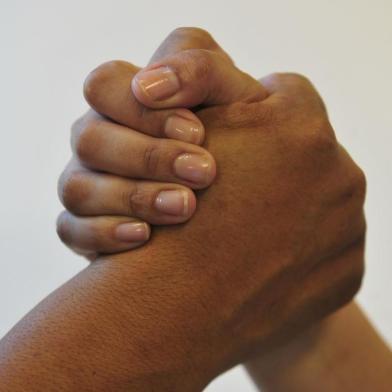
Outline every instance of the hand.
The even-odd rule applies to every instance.
[[[152,110],[141,104],[129,90],[132,78],[141,69],[123,61],[113,61],[102,65],[89,74],[84,85],[84,95],[93,108],[73,124],[72,133],[73,156],[59,180],[59,192],[60,198],[67,210],[60,214],[58,221],[58,232],[63,242],[77,253],[84,255],[91,260],[95,260],[99,254],[120,252],[138,247],[148,240],[151,233],[149,224],[157,225],[182,223],[191,218],[196,208],[196,199],[192,189],[200,189],[209,185],[215,177],[215,162],[210,154],[204,149],[183,143],[203,144],[205,127],[192,111],[180,107],[161,110]],[[203,84],[195,83],[195,78],[190,78],[189,83],[184,85],[187,96],[195,100],[195,90],[200,89],[199,95],[214,91],[221,92],[220,83],[225,80],[231,80],[230,89],[225,87],[224,99],[229,102],[245,99],[264,98],[266,94],[265,90],[251,78],[233,67],[223,66],[219,64],[232,63],[230,58],[207,33],[199,29],[177,29],[161,44],[151,61],[181,52],[191,58],[196,54],[198,66],[192,70],[194,76],[200,76],[210,57],[215,63],[214,71],[223,68],[227,73],[213,77],[213,84],[204,79]],[[99,138],[106,147],[107,154],[101,154],[97,151]],[[190,158],[190,154],[200,158],[198,163]],[[204,63],[200,61],[200,51],[204,56]],[[185,179],[184,174],[192,177],[190,181]],[[134,130],[154,137],[143,136]],[[215,94],[210,94],[211,99],[215,99]],[[168,140],[163,138],[177,139],[181,141]],[[174,170],[180,170],[180,177]]]
[[[63,203],[68,210],[63,212],[58,218],[58,232],[62,240],[76,252],[93,259],[100,253],[110,253],[128,250],[139,246],[148,240],[150,233],[149,224],[172,224],[186,222],[196,210],[196,199],[192,190],[208,186],[215,178],[215,161],[207,151],[199,146],[176,140],[154,138],[112,122],[91,110],[73,125],[73,156],[59,180],[59,194]]]
[[[268,91],[269,97],[263,100],[255,94],[248,94],[253,83],[245,84],[238,96],[238,102],[203,109],[197,113],[207,129],[207,147],[218,163],[219,175],[214,185],[200,195],[199,212],[181,231],[162,229],[144,253],[151,260],[167,255],[165,263],[156,265],[146,262],[146,271],[149,267],[155,278],[152,283],[143,283],[150,296],[159,293],[167,297],[164,309],[157,309],[156,319],[165,321],[167,312],[174,315],[174,323],[186,326],[200,345],[224,368],[241,361],[256,349],[268,349],[336,309],[352,298],[360,284],[363,271],[363,253],[365,226],[363,211],[365,182],[363,174],[336,140],[320,98],[309,81],[298,75],[285,74],[264,78],[261,83]],[[228,74],[211,59],[206,60],[205,51],[196,51],[165,58],[161,65],[175,70],[168,80],[179,80],[172,96],[155,101],[153,95],[146,95],[147,77],[139,73],[133,86],[135,95],[146,105],[161,108],[209,103],[219,104],[219,99],[228,99],[220,76]],[[124,83],[112,74],[112,91],[119,91],[106,101],[96,79],[94,98],[105,101],[105,116],[128,105],[123,99]],[[202,90],[192,70],[199,53],[203,65],[205,89],[212,82],[221,89],[208,89],[209,94],[196,94],[197,99],[190,100],[189,88],[197,86]],[[112,157],[113,143],[104,143],[101,133],[91,131],[87,145],[98,139],[101,154]],[[197,317],[183,319],[184,314],[178,309],[193,308]],[[110,256],[110,260],[127,260],[128,252],[117,256]],[[118,174],[124,174],[103,164],[99,169]],[[118,165],[124,158],[116,154],[114,159]],[[218,62],[223,66],[232,71],[232,64]],[[187,70],[188,79],[183,79],[183,70]]]

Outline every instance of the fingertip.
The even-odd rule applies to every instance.
[[[144,89],[143,89],[137,74],[133,77],[133,78],[131,82],[131,88],[134,95],[137,100],[142,104],[148,107],[152,107],[153,109],[153,103],[147,94],[146,94]]]
[[[204,142],[205,134],[205,129],[202,123],[194,113],[187,109],[178,109],[167,118],[165,122],[164,128],[164,132],[166,136],[172,139],[178,140],[193,144],[200,145]]]
[[[179,189],[163,190],[159,192],[154,202],[154,207],[159,213],[164,214],[164,222],[167,223],[169,218],[170,223],[179,223],[188,220],[192,216],[195,211],[196,205],[196,198],[193,192],[188,188],[181,188]]]
[[[151,108],[166,107],[166,106],[170,107],[170,103],[166,101],[176,95],[180,90],[180,82],[175,72],[169,66],[158,66],[154,67],[148,67],[138,72],[132,80],[131,85],[135,97],[144,105]]]
[[[150,226],[144,222],[134,221],[136,222],[125,222],[118,225],[115,229],[115,237],[117,241],[133,244],[141,244],[145,242],[149,239],[151,232]]]

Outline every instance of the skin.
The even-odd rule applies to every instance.
[[[239,100],[202,109],[196,113],[207,130],[206,147],[218,163],[219,173],[213,186],[199,194],[198,212],[190,222],[180,227],[158,229],[149,244],[131,252],[103,256],[39,305],[2,340],[0,348],[0,385],[6,390],[76,390],[182,390],[200,390],[216,375],[260,351],[266,353],[348,302],[359,288],[363,271],[364,222],[363,211],[365,183],[363,174],[337,142],[320,98],[309,81],[297,75],[272,75],[262,81],[264,89],[255,81],[241,90]],[[107,143],[110,139],[123,140],[124,133],[113,133],[122,126],[95,119],[92,124],[86,121],[75,141],[77,157],[85,166],[125,177],[125,167],[116,149],[121,143]],[[213,72],[216,56],[209,57],[210,65],[191,71],[197,51],[185,54],[183,67],[188,70],[189,82],[202,75],[207,88],[219,73]],[[95,84],[90,100],[97,99],[110,113],[110,104],[118,110],[124,95],[124,79],[117,80],[117,88],[113,88],[110,102],[100,93],[99,84]],[[200,102],[190,101],[188,105],[217,104],[225,94],[219,89],[210,88],[215,94],[199,95]],[[168,107],[188,98],[186,79],[181,81],[182,94],[169,100]],[[141,157],[140,165],[130,168],[130,177],[144,178],[146,174]],[[172,157],[167,151],[161,157],[159,145],[155,153],[161,158],[159,168]],[[180,67],[177,55],[164,60],[167,66]],[[60,233],[65,240],[72,229],[60,222]],[[105,160],[95,157],[94,150],[109,158]],[[109,139],[98,129],[112,131]],[[153,181],[159,178],[158,171],[152,171]],[[227,61],[228,73],[233,72],[232,64]],[[96,83],[101,78],[92,78],[89,83]],[[158,109],[165,110],[162,100]],[[121,100],[114,99],[116,90]]]
[[[248,372],[262,390],[280,391],[345,390],[379,390],[389,390],[391,383],[392,357],[390,351],[355,303],[343,308],[322,322],[303,332],[289,344],[281,346],[247,363]],[[175,53],[195,47],[212,50],[218,53],[227,61],[232,64],[231,60],[207,33],[198,29],[181,29],[174,32],[164,42],[153,57],[156,61],[170,53]],[[86,95],[92,106],[118,121],[123,121],[124,125],[137,124],[145,132],[146,126],[133,118],[140,110],[134,111],[129,106],[129,99],[122,103],[115,96],[117,113],[110,110],[110,106],[102,102],[97,106],[95,96],[91,98],[88,90]],[[133,91],[139,102],[144,104],[149,116],[149,122],[153,122],[158,130],[162,110],[148,111],[157,105],[142,91],[138,91],[138,84],[132,83]],[[161,217],[153,207],[148,197],[144,197],[143,211],[148,211],[147,222],[162,224]],[[128,80],[127,74],[136,72],[126,63],[111,63],[124,78]],[[96,201],[103,198],[114,199],[113,205],[120,206],[121,202],[115,198],[115,189],[121,188],[119,183],[115,185],[110,196],[101,192],[96,195]],[[194,99],[195,95],[192,80],[184,86],[191,92],[183,94],[179,104],[190,106],[189,100],[183,97],[187,95]],[[101,90],[115,90],[114,79],[109,73],[104,79],[114,86],[101,86]],[[99,85],[93,80],[94,95],[100,95]],[[236,93],[225,91],[224,98],[234,99]],[[373,367],[363,366],[370,354],[372,358]],[[107,64],[98,68],[99,73],[107,73]],[[96,237],[93,229],[90,227],[86,229],[92,237]],[[109,212],[101,210],[95,206],[94,212],[103,214]],[[86,209],[80,209],[81,214],[86,216]],[[90,83],[94,76],[90,75],[86,84]],[[101,252],[100,248],[96,246],[92,251]],[[107,237],[95,243],[104,243]],[[125,209],[119,209],[119,214],[123,214]],[[133,99],[131,99],[132,105],[137,105]],[[319,381],[321,379],[325,380],[321,386]],[[165,137],[159,133],[154,135]],[[87,198],[93,203],[92,197]],[[216,73],[212,78],[217,79]],[[203,134],[205,129],[201,127]],[[242,98],[237,96],[238,101]]]
[[[392,358],[391,351],[375,330],[359,307],[355,303],[351,303],[327,318],[321,323],[300,334],[297,339],[284,346],[280,347],[265,355],[248,362],[247,368],[252,378],[262,391],[285,392],[310,392],[316,390],[321,392],[338,391],[358,391],[369,392],[373,391],[386,392],[391,390],[392,384]]]
[[[139,102],[135,93],[128,91],[132,80],[140,68],[123,61],[113,61],[102,65],[90,73],[84,84],[84,94],[92,109],[72,126],[72,146],[74,154],[59,181],[59,196],[67,210],[58,219],[59,234],[63,241],[77,252],[85,255],[94,260],[98,253],[111,253],[137,247],[149,239],[149,228],[143,242],[127,241],[116,238],[116,226],[127,221],[124,217],[129,216],[128,222],[143,221],[153,225],[182,223],[191,218],[196,208],[196,199],[192,189],[203,189],[212,183],[216,172],[214,159],[206,149],[192,145],[203,141],[205,131],[202,123],[195,114],[185,108],[152,109]],[[204,30],[182,28],[174,31],[161,45],[153,56],[151,62],[153,68],[159,67],[158,60],[172,54],[183,53],[191,64],[198,64],[193,69],[189,68],[189,75],[182,72],[183,84],[182,105],[188,107],[191,103],[188,98],[197,99],[196,90],[200,89],[198,99],[208,99],[213,102],[236,102],[240,100],[260,100],[267,96],[266,90],[250,76],[235,68],[230,58]],[[208,160],[210,166],[209,175],[204,177],[205,181],[185,182],[173,173],[173,160],[181,153],[196,153]],[[181,190],[186,196],[186,207],[181,214],[163,214],[158,212],[155,203],[160,191]],[[179,136],[188,144],[166,139],[156,140],[167,136],[167,124],[173,113],[193,120],[192,129],[198,129],[198,136],[170,133],[170,137]],[[113,144],[108,155],[102,149],[97,153],[97,131],[109,139],[99,144]],[[117,155],[125,157],[116,161],[111,159]],[[115,126],[108,118],[125,127]],[[107,220],[98,215],[111,215]],[[156,137],[154,138],[140,135],[142,133]],[[114,177],[112,173],[124,175]],[[224,74],[217,69],[225,69]],[[130,170],[135,175],[130,178]],[[200,82],[204,72],[204,81]],[[156,179],[161,182],[150,181]]]

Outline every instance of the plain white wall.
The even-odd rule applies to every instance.
[[[69,156],[69,126],[86,108],[81,92],[82,83],[86,74],[101,62],[112,59],[123,59],[143,65],[163,38],[175,27],[189,25],[207,28],[233,57],[238,65],[256,77],[275,71],[296,71],[308,75],[318,87],[324,97],[339,138],[365,170],[368,178],[367,216],[368,220],[367,274],[359,299],[378,328],[388,340],[392,341],[391,277],[392,273],[392,235],[390,230],[392,219],[392,163],[390,151],[392,147],[392,77],[392,4],[391,0],[267,1],[263,0],[221,1],[159,1],[40,0],[32,1],[0,0],[0,46],[1,50],[0,95],[1,126],[0,185],[0,336],[43,297],[86,265],[84,261],[68,251],[55,236],[54,221],[61,208],[56,196],[56,180]],[[253,386],[239,367],[210,385],[208,391],[255,391]]]

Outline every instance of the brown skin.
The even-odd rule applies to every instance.
[[[196,200],[192,189],[202,189],[212,184],[216,172],[214,159],[207,150],[191,144],[165,138],[165,124],[173,113],[189,118],[193,117],[201,130],[201,138],[204,138],[204,127],[195,114],[183,107],[192,103],[203,104],[210,101],[218,104],[265,99],[268,94],[261,84],[234,66],[232,61],[206,31],[194,28],[180,28],[172,32],[153,55],[151,66],[155,68],[161,63],[155,62],[166,57],[180,73],[183,92],[180,96],[182,108],[168,106],[160,110],[149,108],[142,104],[130,90],[132,80],[140,68],[124,61],[111,61],[98,67],[90,73],[84,84],[84,94],[92,109],[77,121],[72,126],[72,139],[73,157],[59,180],[59,195],[66,209],[60,216],[58,222],[60,238],[75,251],[95,260],[99,253],[114,253],[141,246],[140,242],[125,242],[115,238],[116,227],[121,223],[141,220],[153,225],[174,224],[188,221],[195,212]],[[196,153],[210,161],[211,169],[204,181],[194,182],[184,181],[174,173],[174,160],[180,153]],[[158,212],[154,204],[159,191],[180,190],[187,193],[188,197],[186,213],[176,216]]]
[[[252,99],[205,109],[197,113],[207,129],[207,147],[218,163],[219,174],[213,186],[199,195],[199,211],[187,225],[158,229],[148,245],[135,251],[102,257],[50,296],[17,325],[0,343],[0,389],[14,391],[33,390],[62,391],[127,391],[198,391],[224,370],[261,350],[267,352],[349,301],[359,288],[363,271],[364,224],[363,209],[365,182],[363,174],[337,142],[318,94],[307,80],[297,75],[274,75],[262,81],[271,96],[262,102]],[[90,142],[94,136],[90,126]]]
[[[260,257],[260,250],[272,252],[266,259],[281,260],[283,269],[292,262],[290,253],[298,246],[298,258],[308,260],[309,266],[303,260],[299,266],[306,274],[310,273],[308,288],[305,281],[299,290],[315,290],[325,278],[323,264],[333,277],[337,277],[337,282],[326,281],[324,289],[336,290],[339,298],[341,294],[334,285],[339,282],[348,287],[345,272],[354,277],[353,286],[357,285],[361,275],[364,226],[362,210],[364,187],[363,175],[336,141],[328,122],[320,99],[308,81],[295,75],[277,75],[263,81],[270,89],[271,97],[259,104],[240,103],[208,109],[198,113],[207,125],[214,119],[214,129],[209,129],[208,149],[216,159],[220,158],[219,176],[212,188],[200,196],[201,201],[208,197],[207,210],[200,209],[193,222],[182,229],[183,237],[176,240],[176,247],[184,242],[184,253],[189,253],[189,248],[197,246],[199,239],[205,253],[214,252],[219,241],[214,235],[224,233],[225,242],[223,252],[229,254],[225,269],[231,266],[237,268],[231,257],[243,264],[243,247],[236,244],[246,242],[250,266]],[[225,213],[225,205],[230,206],[230,216],[223,221],[216,218],[213,212]],[[326,259],[317,266],[316,254],[321,248]],[[311,199],[319,199],[320,206],[310,214]],[[280,278],[280,269],[275,270],[277,261],[271,261],[271,273]],[[200,222],[197,235],[186,233],[196,222]],[[119,154],[110,153],[111,145],[107,144],[105,155],[114,157],[113,162]],[[278,242],[273,244],[274,230],[280,235]],[[236,123],[245,124],[248,115],[250,126],[241,128]],[[227,118],[238,121],[233,125],[224,124]],[[254,234],[248,236],[248,231],[242,227],[252,227]],[[301,135],[296,128],[300,124],[306,133]],[[86,163],[91,166],[95,165],[94,156]],[[270,129],[267,115],[274,119]],[[261,274],[265,273],[267,267],[264,261]],[[249,279],[261,280],[261,276],[251,276]],[[225,112],[223,116],[215,115],[214,111]],[[277,121],[281,127],[277,132],[274,128]],[[317,140],[315,145],[309,144],[314,136]],[[258,116],[261,123],[252,126]],[[105,169],[109,172],[113,166],[112,162]],[[289,99],[293,100],[291,108],[287,106]],[[261,301],[252,296],[248,301]],[[247,279],[244,284],[252,288]],[[258,183],[255,177],[264,179]],[[318,233],[313,229],[318,224]],[[250,274],[254,275],[254,270],[250,268]],[[293,207],[294,202],[302,205]],[[282,179],[277,185],[276,178]],[[254,174],[249,170],[253,166]],[[246,203],[250,208],[244,209]],[[263,243],[264,237],[268,245]]]
[[[360,387],[368,390],[388,388],[391,383],[390,372],[392,358],[388,349],[376,333],[356,305],[353,304],[344,308],[321,323],[302,333],[293,342],[264,353],[258,358],[247,363],[250,374],[264,390],[278,391],[301,390],[319,390],[321,386],[326,390],[356,390]],[[86,215],[93,210],[97,214],[106,214],[113,211],[103,209],[103,205],[115,205],[120,216],[129,210],[117,196],[128,189],[120,183],[107,182],[108,191],[88,192],[90,196],[84,199],[82,204],[78,203],[79,213]],[[158,54],[170,50],[176,53],[182,49],[189,49],[190,45],[201,46],[202,33],[195,29],[192,34],[172,34],[157,52]],[[101,106],[107,115],[125,119],[125,124],[136,123],[138,112],[129,107],[129,102],[116,102],[116,114],[111,110],[107,100],[100,100]],[[90,75],[89,82],[93,81],[95,94],[100,95],[99,90],[107,90],[107,86],[102,85],[102,79],[113,85],[117,83],[116,91],[121,90],[115,77],[101,77],[111,72],[107,64],[97,69],[101,83],[96,83]],[[160,215],[154,210],[149,196],[141,198],[143,210],[148,211],[148,221],[152,224],[151,219],[159,219]],[[125,63],[111,63],[111,68],[117,68],[117,73],[127,79],[129,74],[133,69]],[[97,239],[96,243],[103,247],[108,238],[98,239],[94,228],[89,226],[88,231],[90,236]],[[203,44],[207,48],[214,48],[223,53],[217,45],[207,37]],[[365,366],[364,355],[372,357],[372,367]],[[79,189],[88,189],[90,181],[80,183]],[[109,219],[101,216],[102,224]],[[150,111],[149,119],[153,118],[154,112]],[[78,218],[84,223],[89,218]],[[96,101],[93,96],[91,101],[94,106]],[[93,251],[98,252],[101,250],[96,246]],[[74,192],[68,192],[71,200]],[[224,98],[234,96],[226,93]],[[161,111],[155,112],[159,119]],[[135,197],[127,197],[131,202]],[[320,379],[325,380],[320,387]],[[80,223],[78,229],[84,229]],[[350,325],[349,334],[346,326]],[[127,181],[122,177],[121,182]],[[84,130],[79,128],[78,133]],[[150,172],[147,177],[153,176]],[[65,172],[68,176],[73,174]],[[374,372],[374,366],[378,371]],[[132,186],[127,188],[133,190]]]
[[[327,391],[354,390],[389,390],[392,382],[391,375],[392,357],[390,351],[363,315],[357,305],[352,304],[343,308],[320,323],[301,333],[298,337],[288,344],[281,345],[270,352],[266,351],[257,358],[247,363],[248,370],[255,381],[263,390],[280,391],[311,391],[323,389]],[[86,216],[94,206],[94,213],[103,215],[113,211],[105,210],[102,205],[115,205],[120,216],[130,208],[123,205],[117,195],[121,193],[119,183],[108,183],[107,187],[112,192],[93,192],[94,196],[87,197],[84,204],[77,203],[81,214]],[[190,45],[201,46],[202,31],[196,30],[184,34],[173,33],[164,43],[157,52],[158,54],[170,50],[176,53],[182,49],[189,49]],[[138,112],[129,107],[129,102],[116,102],[116,113],[110,110],[110,101],[100,100],[103,110],[110,116],[124,118],[125,124],[134,123]],[[151,205],[151,200],[144,196],[142,206],[149,214],[149,223],[153,219],[159,219],[159,215]],[[125,63],[115,63],[116,72],[125,76],[133,69]],[[107,240],[107,236],[102,239],[97,238],[97,230],[89,225],[88,232],[90,236],[97,239],[96,244],[103,246]],[[223,53],[208,35],[204,43],[205,48],[214,48]],[[109,83],[116,85],[115,92],[120,90],[115,76],[103,78]],[[97,69],[98,75],[111,73],[106,64]],[[99,90],[107,90],[106,86],[94,82],[95,93],[100,95]],[[88,184],[81,182],[79,189],[88,189]],[[366,366],[368,357],[371,357],[372,366]],[[101,216],[102,226],[109,219]],[[94,106],[96,100],[93,96],[91,100]],[[154,114],[152,110],[149,114],[151,120]],[[101,250],[96,246],[93,251],[98,252]],[[84,222],[89,218],[77,218]],[[226,93],[225,98],[234,96]],[[74,192],[70,192],[71,201]],[[159,117],[161,112],[154,112]],[[76,132],[84,132],[81,128]],[[79,223],[79,228],[85,229]],[[132,201],[133,197],[126,198]],[[150,177],[153,173],[146,175]],[[226,54],[226,58],[231,62]]]
[[[92,261],[100,253],[114,253],[141,246],[143,242],[125,241],[117,239],[114,234],[117,226],[122,223],[143,221],[150,224],[174,224],[187,221],[195,212],[196,200],[192,189],[201,189],[209,185],[215,177],[215,163],[213,157],[205,149],[191,145],[203,143],[204,137],[204,126],[192,111],[184,108],[171,108],[159,110],[151,110],[139,102],[130,90],[131,81],[140,68],[123,61],[112,61],[102,65],[90,73],[84,84],[84,95],[95,111],[91,110],[74,123],[72,130],[72,144],[74,155],[59,180],[59,196],[67,210],[60,215],[58,221],[59,233],[63,241],[76,252],[86,256]],[[153,55],[151,62],[156,61],[166,56],[188,50],[202,49],[207,64],[207,56],[212,55],[222,63],[222,59],[232,67],[224,67],[229,75],[235,75],[238,84],[231,83],[235,91],[234,95],[225,89],[223,96],[233,102],[239,99],[238,94],[244,86],[251,85],[250,92],[266,94],[264,89],[250,77],[232,66],[232,61],[207,32],[196,28],[179,28],[172,32]],[[173,158],[180,153],[197,153],[209,159],[212,169],[205,181],[191,182],[184,181],[173,173]],[[154,203],[160,191],[183,191],[188,196],[183,214],[176,215],[158,212]],[[192,121],[192,130],[198,129],[197,135],[184,133],[183,126],[180,133],[167,134],[166,129],[170,119],[178,116]],[[103,167],[101,162],[105,155],[98,152],[99,145],[95,143],[98,127],[107,137],[106,145],[116,140],[107,157],[121,156],[122,160],[106,161]],[[203,66],[199,55],[192,75],[200,77]],[[204,83],[203,91],[218,91],[216,83]],[[111,175],[114,166],[128,178]],[[120,127],[106,119],[125,126]],[[194,88],[188,86],[192,96]],[[88,138],[91,131],[94,135],[92,139]],[[132,170],[135,178],[129,178]],[[86,154],[94,160],[85,159]],[[140,133],[156,137],[146,137]],[[164,137],[181,141],[163,139]]]
[[[387,392],[391,390],[392,384],[392,356],[390,350],[377,333],[361,310],[355,303],[351,303],[327,318],[321,323],[300,334],[298,338],[288,344],[247,363],[247,368],[251,376],[263,392],[326,392],[335,391],[353,392],[357,391],[366,392]]]

